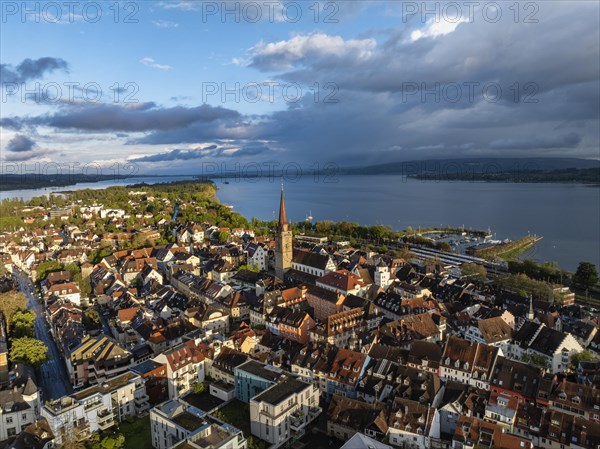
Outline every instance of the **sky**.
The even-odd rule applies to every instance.
[[[36,167],[44,173],[91,171],[106,173],[205,174],[218,168],[227,171],[256,166],[281,169],[379,164],[396,161],[462,157],[565,157],[600,158],[600,1],[485,2],[323,1],[137,1],[27,2],[1,1],[0,60],[0,162],[5,173]]]

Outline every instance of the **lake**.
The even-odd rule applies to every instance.
[[[543,240],[527,252],[525,256],[539,261],[555,261],[563,268],[574,271],[581,260],[588,260],[600,267],[600,188],[574,184],[526,184],[474,182],[422,181],[394,175],[338,176],[331,182],[307,176],[293,182],[284,183],[288,218],[294,221],[303,221],[310,212],[315,220],[349,221],[367,225],[381,224],[390,225],[396,230],[447,225],[485,230],[489,227],[498,239],[517,239],[530,233],[544,236]],[[218,196],[223,203],[233,205],[234,209],[248,218],[273,219],[277,213],[280,188],[280,179],[233,179],[226,184],[218,179]]]
[[[303,221],[310,212],[315,220],[349,221],[367,225],[381,224],[390,225],[396,230],[447,225],[485,230],[489,227],[498,239],[516,239],[529,233],[541,235],[545,238],[524,255],[539,261],[556,261],[563,268],[574,271],[581,260],[588,260],[600,267],[600,188],[573,184],[529,184],[433,181],[421,181],[397,175],[366,175],[362,176],[339,176],[334,179],[305,176],[294,181],[286,179],[285,190],[288,218],[294,221]],[[227,185],[221,180],[217,180],[219,199],[247,217],[269,220],[277,216],[279,201],[280,183],[279,178],[242,179],[230,178]],[[171,177],[133,178],[116,182],[112,180],[93,183],[82,183],[66,187],[0,192],[1,199],[19,197],[26,199],[56,191],[90,188],[99,189],[115,185],[124,185],[142,182],[153,183],[187,180],[191,177]]]

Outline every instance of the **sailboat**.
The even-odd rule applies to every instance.
[[[313,219],[312,213],[309,209],[309,214],[305,219],[306,222],[311,222]]]

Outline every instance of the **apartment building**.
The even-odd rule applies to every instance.
[[[292,377],[286,377],[285,379],[260,393],[250,400],[250,421],[252,434],[271,444],[270,448],[274,449],[283,445],[291,439],[299,438],[304,435],[306,426],[319,416],[322,410],[319,406],[319,391],[317,387]]]

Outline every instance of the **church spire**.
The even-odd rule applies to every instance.
[[[533,320],[535,315],[534,316],[533,299],[531,293],[529,296],[530,305],[529,306],[529,310],[527,318],[530,320]]]
[[[285,205],[284,193],[283,186],[283,181],[282,183],[280,200],[279,217],[279,225],[280,229],[283,229],[283,225],[287,226],[288,225],[287,216]]]

